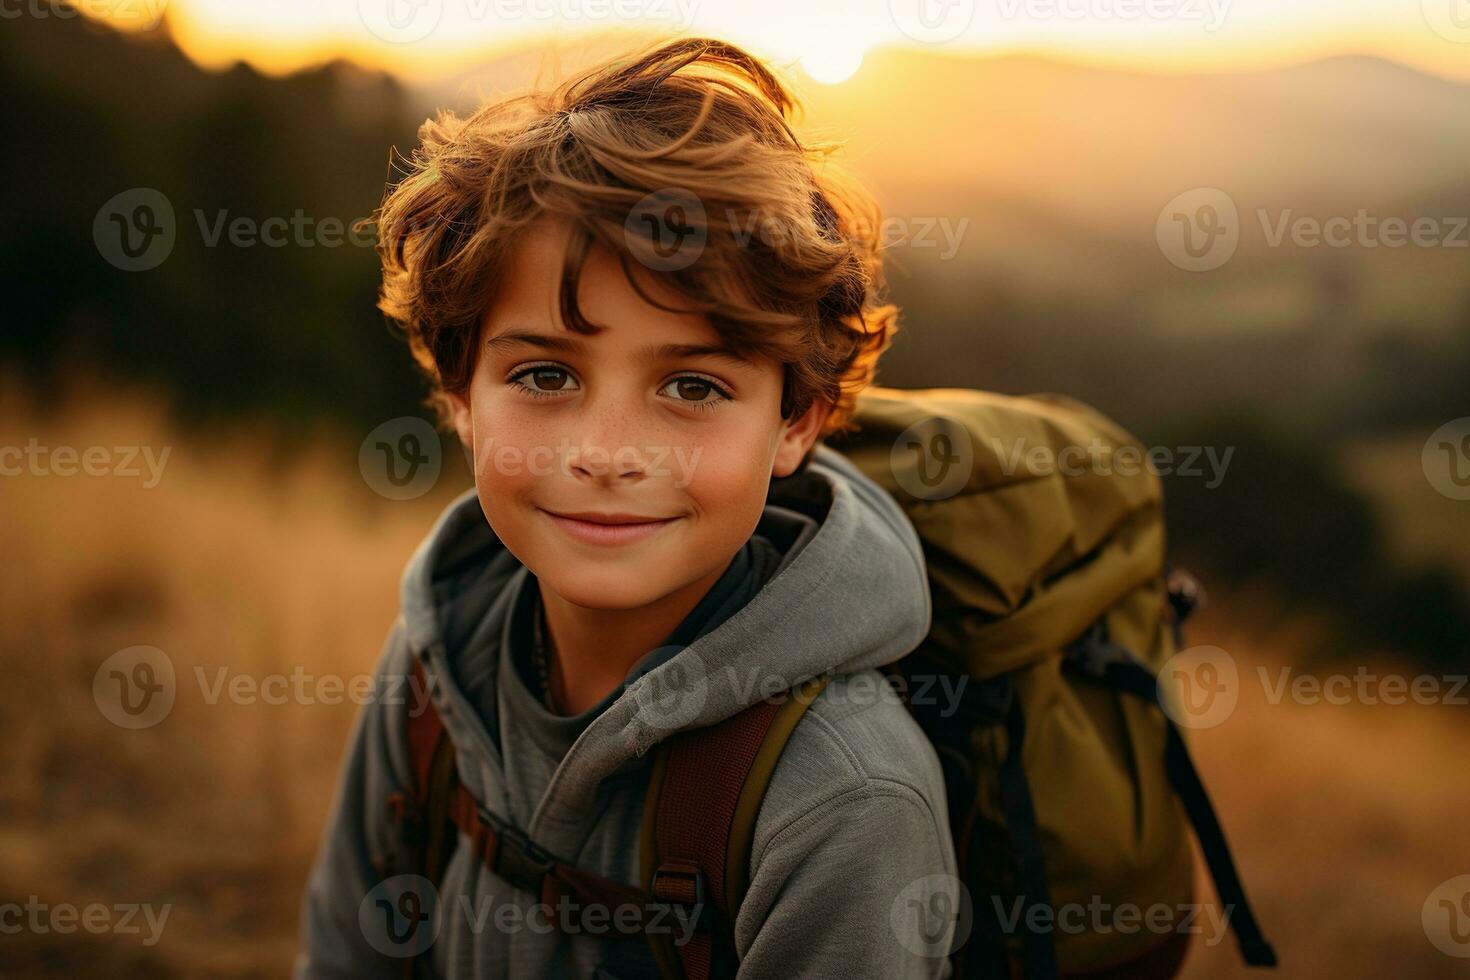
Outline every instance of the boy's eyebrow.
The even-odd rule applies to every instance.
[[[568,352],[579,352],[585,350],[586,345],[583,341],[570,337],[524,330],[510,330],[489,339],[485,346],[491,350],[511,348],[521,344],[548,350]]]
[[[690,357],[711,357],[727,360],[741,366],[751,366],[751,361],[731,348],[721,345],[695,344],[664,344],[645,351],[647,355],[654,359],[674,359]]]
[[[524,330],[511,330],[487,340],[486,347],[492,350],[512,348],[520,343],[546,350],[577,353],[586,351],[587,345],[581,340],[570,337]],[[664,360],[694,357],[710,357],[726,360],[741,366],[750,366],[752,362],[731,348],[721,345],[668,343],[646,348],[640,354],[649,360]]]

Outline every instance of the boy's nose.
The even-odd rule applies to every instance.
[[[580,479],[606,484],[634,482],[646,476],[646,455],[640,448],[630,445],[613,445],[584,442],[572,448],[569,461],[569,470]]]
[[[608,484],[637,481],[647,475],[647,460],[649,455],[639,441],[633,438],[626,413],[610,411],[593,411],[586,419],[578,438],[573,440],[569,462],[569,470],[580,479]]]

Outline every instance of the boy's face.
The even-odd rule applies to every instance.
[[[581,272],[578,299],[586,320],[605,329],[594,335],[575,334],[561,325],[558,294],[566,227],[545,221],[524,233],[513,251],[501,288],[485,319],[471,383],[462,396],[451,396],[455,428],[473,452],[478,497],[496,535],[545,587],[577,606],[614,609],[640,608],[682,589],[708,589],[754,530],[763,510],[771,477],[791,474],[819,434],[831,407],[821,403],[796,420],[781,417],[782,365],[721,354],[723,340],[704,316],[666,312],[645,302],[629,284],[615,255],[595,245]],[[634,265],[646,292],[671,306],[687,306],[682,297]]]

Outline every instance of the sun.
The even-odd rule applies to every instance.
[[[799,62],[804,71],[817,82],[834,85],[846,81],[854,75],[862,63],[864,55],[864,45],[847,39],[835,37],[814,38],[800,57]]]

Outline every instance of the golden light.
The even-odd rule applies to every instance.
[[[1470,30],[1448,10],[1470,0],[1422,0],[1375,7],[1372,15],[1346,16],[1342,0],[1198,0],[1176,3],[1178,17],[1063,19],[1009,15],[1006,10],[1027,10],[1026,3],[979,6],[972,33],[946,44],[925,43],[905,31],[878,0],[875,11],[856,13],[848,0],[665,0],[640,4],[659,15],[620,19],[590,15],[565,18],[493,16],[494,0],[249,0],[86,0],[73,8],[133,33],[165,28],[188,55],[207,67],[222,69],[243,58],[262,71],[284,74],[340,56],[423,82],[467,70],[523,48],[543,45],[549,32],[563,39],[605,28],[646,26],[726,38],[799,68],[817,84],[836,85],[849,79],[861,68],[865,52],[878,46],[901,46],[942,54],[992,55],[1021,52],[1133,69],[1183,71],[1257,70],[1340,54],[1379,56],[1456,79],[1470,79]],[[421,38],[387,37],[372,28],[384,10],[398,11],[405,4],[435,12],[434,28]],[[584,5],[575,0],[516,0],[510,7],[580,11]],[[933,0],[905,0],[928,12]]]

